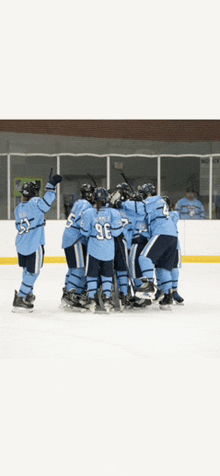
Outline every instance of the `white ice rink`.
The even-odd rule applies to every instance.
[[[11,313],[14,290],[19,288],[21,280],[21,269],[17,266],[0,266],[1,295],[0,302],[0,476],[220,476],[220,264],[182,264],[179,290],[185,299],[185,306],[175,306],[171,312],[159,310],[157,306],[151,306],[144,311],[98,315],[65,312],[59,309],[66,268],[63,264],[45,264],[35,286],[36,299],[34,312],[24,315]]]

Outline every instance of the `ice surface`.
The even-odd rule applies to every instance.
[[[67,265],[44,265],[35,287],[36,300],[34,313],[17,314],[11,313],[14,290],[19,288],[22,270],[15,266],[0,266],[1,296],[0,294],[0,476],[164,476],[219,476],[220,471],[220,264],[184,264],[181,273],[179,291],[185,299],[185,306],[175,305],[171,312],[159,310],[157,305],[149,307],[144,311],[116,313],[109,315],[99,315],[64,312],[59,307]]]

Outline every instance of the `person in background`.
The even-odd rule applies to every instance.
[[[43,198],[39,198],[40,183],[37,181],[26,182],[22,185],[21,192],[23,200],[15,209],[15,225],[18,232],[15,243],[18,256],[18,265],[23,268],[22,280],[20,288],[18,292],[15,290],[13,305],[13,311],[19,310],[25,310],[29,311],[33,310],[35,297],[33,294],[33,288],[36,280],[40,274],[40,270],[43,265],[44,257],[45,233],[44,229],[45,221],[45,213],[49,211],[55,198],[55,188],[58,183],[62,181],[62,177],[59,174],[52,176],[52,170],[46,187],[46,193]]]
[[[205,219],[205,211],[203,205],[200,200],[196,199],[195,197],[196,193],[195,189],[194,189],[190,187],[186,189],[186,196],[178,201],[176,204],[175,209],[179,214],[180,219],[191,219],[195,220],[196,219]]]

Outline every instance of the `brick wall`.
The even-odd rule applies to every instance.
[[[87,137],[113,139],[146,140],[153,141],[184,142],[211,141],[220,141],[220,120],[0,120],[0,132],[28,133],[66,136],[73,137]]]

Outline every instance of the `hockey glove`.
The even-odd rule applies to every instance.
[[[115,190],[117,191],[114,191],[110,197],[109,201],[109,205],[112,207],[114,207],[116,202],[117,201],[121,198],[121,194],[119,190]]]
[[[56,183],[60,183],[63,180],[61,176],[58,174],[57,174],[53,176],[52,175],[53,169],[51,169],[51,170],[48,182],[49,183],[55,187],[58,184]]]
[[[131,194],[130,200],[137,201],[141,201],[143,200],[143,196],[137,192],[135,192],[132,196]]]

